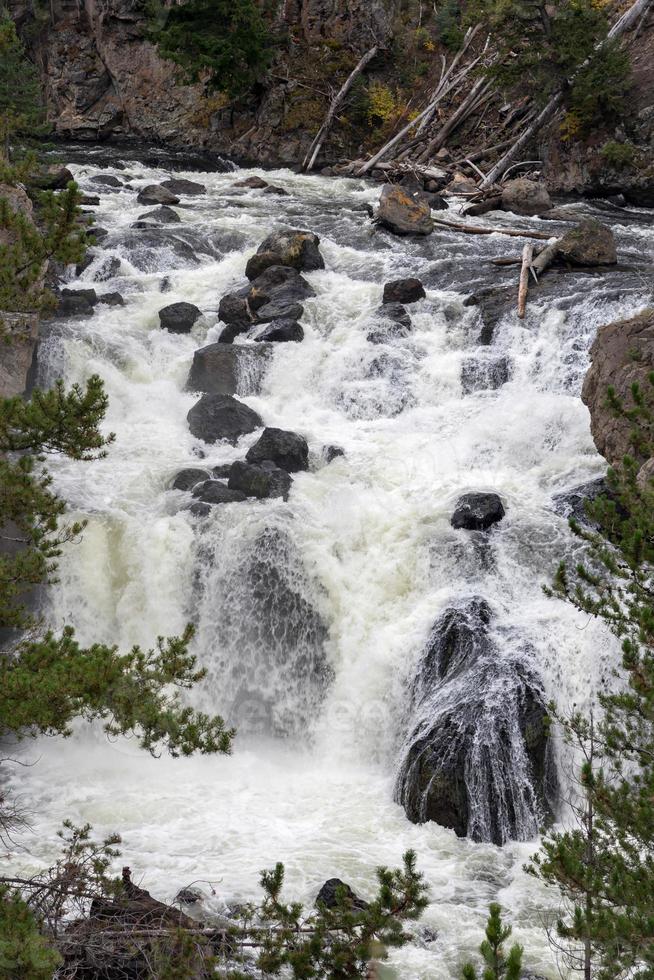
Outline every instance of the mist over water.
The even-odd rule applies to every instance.
[[[61,818],[92,823],[97,832],[121,831],[125,864],[162,900],[196,879],[215,883],[208,909],[259,896],[258,871],[282,859],[287,867],[287,895],[311,903],[325,878],[340,876],[367,898],[377,864],[397,865],[408,846],[416,850],[433,898],[422,923],[416,944],[392,954],[388,976],[417,980],[456,977],[465,954],[478,947],[489,900],[507,906],[529,971],[557,976],[542,926],[544,911],[556,902],[521,870],[536,842],[474,843],[432,823],[412,825],[392,797],[403,743],[412,724],[411,689],[430,631],[444,610],[481,595],[493,611],[492,634],[499,666],[488,696],[504,698],[501,676],[505,657],[539,679],[545,699],[584,705],[616,662],[616,646],[600,627],[541,593],[561,557],[576,547],[552,503],[555,495],[603,473],[579,394],[596,328],[643,306],[649,286],[570,273],[548,304],[531,301],[524,322],[510,314],[498,325],[492,347],[479,347],[479,310],[462,304],[471,292],[515,271],[497,270],[487,259],[519,251],[506,237],[477,238],[438,231],[424,241],[397,239],[374,227],[361,206],[375,202],[380,189],[356,182],[274,172],[265,176],[291,192],[286,199],[233,189],[234,174],[182,173],[207,185],[207,196],[181,199],[182,223],[164,227],[156,244],[143,246],[130,226],[143,211],[134,190],[170,175],[129,160],[132,188],[102,194],[95,221],[110,232],[76,285],[123,293],[125,308],[97,306],[93,318],[52,322],[40,351],[41,381],[83,382],[92,372],[103,376],[110,401],[105,430],[117,433],[106,459],[90,464],[52,460],[56,489],[89,524],[82,540],[65,554],[46,614],[53,628],[74,624],[81,641],[144,645],[196,623],[195,649],[209,676],[195,696],[202,708],[220,712],[240,729],[231,759],[150,760],[126,739],[113,742],[84,726],[69,740],[48,740],[21,750],[37,764],[14,778],[33,815],[33,832],[5,864],[30,870],[52,859]],[[318,232],[326,270],[305,274],[317,294],[305,303],[303,343],[276,344],[258,394],[238,395],[270,425],[301,432],[310,444],[311,470],[295,474],[290,499],[219,505],[201,520],[187,511],[190,495],[168,488],[182,466],[213,467],[242,457],[259,433],[207,447],[190,435],[185,416],[198,397],[184,388],[194,350],[219,338],[218,300],[243,280],[246,258],[280,224]],[[385,281],[411,275],[423,279],[428,297],[410,308],[414,331],[404,339],[373,345],[367,340]],[[503,497],[507,515],[484,542],[448,523],[456,501],[466,490],[494,490]],[[652,251],[651,227],[611,214],[621,262],[637,261]],[[157,310],[178,300],[196,304],[206,314],[187,337],[160,330]],[[490,360],[506,357],[509,379],[500,388],[487,388]],[[72,168],[84,191],[99,191],[88,179],[100,170],[87,161]],[[323,448],[340,446],[345,454],[325,465]],[[531,809],[524,817],[525,837],[536,831]],[[538,219],[512,218],[505,223],[527,227]],[[542,223],[555,236],[565,227]],[[124,169],[102,169],[126,180]]]

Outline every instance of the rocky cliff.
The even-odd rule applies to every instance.
[[[2,356],[0,360],[0,397],[10,397],[22,394],[26,388],[29,371],[33,361],[38,335],[38,315],[30,313],[14,313],[0,312],[0,344],[2,344]],[[5,199],[13,210],[24,214],[31,219],[33,210],[31,200],[22,188],[0,184],[0,197]],[[9,245],[13,242],[10,233],[0,228],[0,245]]]

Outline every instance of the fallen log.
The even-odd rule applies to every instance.
[[[522,319],[525,315],[527,294],[528,290],[529,276],[533,254],[533,246],[526,243],[523,249],[519,284],[518,299],[518,317]]]
[[[447,122],[430,142],[418,158],[418,162],[425,163],[441,148],[449,136],[474,110],[485,96],[489,93],[492,83],[481,77],[475,84],[466,98]]]
[[[302,166],[303,170],[310,171],[314,166],[321,148],[326,137],[333,124],[336,112],[355,81],[378,52],[379,48],[376,44],[362,57],[332,101],[322,125],[311,145],[304,159]]]
[[[467,225],[461,223],[447,222],[437,218],[432,215],[432,220],[434,224],[453,230],[475,235],[483,235],[500,234],[512,237],[521,237],[542,240],[549,240],[552,236],[544,233],[525,230],[500,228],[491,228],[479,226]]]
[[[533,261],[532,268],[537,274],[541,274],[546,271],[556,258],[559,250],[559,239],[542,250]]]

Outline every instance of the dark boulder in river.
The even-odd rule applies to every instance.
[[[280,497],[287,500],[293,478],[288,473],[270,461],[264,461],[260,464],[241,461],[236,461],[231,466],[228,484],[230,490],[237,491],[248,497],[265,498],[273,498]]]
[[[223,439],[235,445],[241,436],[249,433],[262,426],[262,421],[258,414],[241,402],[228,395],[205,393],[190,410],[187,417],[191,433],[196,437],[208,443],[213,443]]]
[[[301,342],[304,337],[304,331],[301,325],[295,320],[283,318],[271,321],[258,335],[253,338],[256,342]]]
[[[179,203],[179,198],[164,186],[152,184],[145,187],[138,193],[137,200],[139,204],[154,205],[160,204],[163,205],[174,205]]]
[[[202,315],[201,311],[193,304],[185,302],[179,302],[166,306],[159,311],[159,317],[161,328],[171,332],[180,334],[189,333],[195,323]]]
[[[237,345],[218,342],[195,351],[186,387],[190,390],[231,395],[251,395],[259,392],[267,361],[272,349],[268,344],[242,344]]]
[[[197,196],[206,193],[206,188],[203,184],[183,178],[170,178],[161,182],[161,186],[165,188],[175,195],[188,196]]]
[[[261,463],[268,460],[290,473],[308,470],[308,446],[306,440],[300,435],[294,432],[272,427],[266,427],[261,436],[248,451],[246,455],[246,460],[251,463]]]
[[[505,515],[505,510],[498,493],[474,492],[461,496],[457,502],[456,507],[451,519],[452,527],[459,529],[487,531],[493,524],[500,522]]]
[[[594,219],[583,221],[577,226],[565,233],[558,243],[557,251],[559,258],[574,265],[589,266],[608,265],[617,263],[617,255],[615,241],[612,231],[605,225]]]
[[[238,490],[228,487],[222,482],[215,480],[208,480],[194,487],[193,493],[193,497],[204,503],[211,504],[218,504],[236,502],[241,502],[246,499],[246,495]]]
[[[380,324],[367,333],[367,338],[369,342],[377,344],[386,343],[392,340],[408,336],[412,328],[412,323],[410,315],[402,304],[398,302],[387,302],[382,305],[376,313]]]
[[[313,288],[295,269],[279,265],[269,267],[249,285],[235,292],[226,294],[221,300],[219,306],[219,316],[223,322],[241,327],[283,319],[298,320],[303,314],[302,300],[316,295]]]
[[[412,303],[426,297],[426,294],[422,282],[416,278],[408,278],[389,282],[384,285],[383,296],[383,303],[386,304],[396,303],[401,304]]]
[[[300,230],[291,230],[273,233],[264,240],[257,252],[248,262],[246,268],[246,277],[251,280],[257,279],[269,266],[286,266],[301,271],[312,271],[324,268],[324,260],[319,248],[320,238],[311,232]]]
[[[191,490],[200,483],[210,479],[211,475],[207,470],[197,468],[189,467],[179,471],[172,482],[171,489],[178,490],[187,491]]]
[[[369,907],[369,903],[357,896],[350,886],[338,878],[330,878],[322,886],[316,898],[315,903],[316,907],[323,906],[329,909],[337,908],[339,904],[339,895],[352,909],[364,910]]]
[[[144,213],[138,217],[139,228],[144,226],[140,223],[149,222],[160,224],[181,223],[181,219],[178,213],[170,207],[165,205]]]
[[[457,835],[501,845],[510,840],[531,839],[538,831],[544,818],[551,814],[556,787],[548,736],[548,717],[540,684],[528,664],[532,654],[508,632],[501,642],[491,631],[493,614],[484,599],[472,598],[448,609],[437,619],[422,655],[412,687],[410,728],[403,749],[395,794],[412,822],[421,823],[432,820],[455,831]]]

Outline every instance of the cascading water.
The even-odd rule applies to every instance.
[[[508,907],[530,971],[556,976],[542,925],[542,910],[555,902],[521,871],[534,842],[474,843],[435,823],[412,824],[392,795],[414,733],[437,721],[455,696],[481,716],[466,767],[469,833],[482,839],[531,836],[541,804],[532,794],[533,764],[512,741],[529,689],[565,705],[585,703],[615,662],[615,645],[596,624],[543,596],[540,585],[574,544],[553,502],[557,494],[602,473],[579,392],[596,326],[640,308],[650,288],[638,272],[555,275],[543,297],[530,302],[527,319],[485,311],[492,346],[480,346],[480,308],[464,304],[470,293],[516,277],[487,260],[516,250],[502,237],[475,238],[438,230],[426,240],[400,240],[374,227],[365,212],[379,194],[373,185],[277,172],[268,177],[290,192],[284,199],[235,188],[231,173],[182,174],[207,185],[207,195],[182,200],[179,222],[156,230],[131,228],[144,209],[134,190],[165,178],[169,172],[133,161],[105,169],[131,186],[103,192],[95,220],[109,232],[78,284],[124,294],[124,308],[98,306],[92,318],[54,322],[40,352],[42,380],[81,381],[95,371],[104,378],[110,402],[106,426],[118,436],[106,459],[90,464],[53,460],[56,489],[90,521],[82,542],[65,554],[47,615],[54,628],[72,622],[81,640],[142,645],[196,622],[196,650],[209,675],[199,697],[203,707],[219,710],[242,730],[232,758],[152,761],[124,739],[113,743],[81,726],[74,739],[24,747],[24,756],[39,763],[16,774],[16,786],[33,812],[34,833],[10,861],[24,870],[52,860],[62,817],[123,833],[125,858],[156,895],[169,900],[180,886],[198,878],[214,882],[217,894],[207,905],[258,898],[258,869],[286,862],[288,894],[310,903],[324,880],[337,874],[363,895],[370,894],[377,864],[397,865],[407,847],[415,847],[433,896],[415,943],[392,954],[389,975],[414,980],[457,976],[463,956],[477,946],[489,900]],[[203,445],[190,435],[185,416],[198,397],[185,388],[193,352],[218,338],[217,309],[221,296],[242,282],[246,259],[276,226],[308,228],[321,236],[326,269],[306,274],[317,295],[305,302],[303,342],[277,344],[261,378],[244,379],[239,396],[270,425],[301,432],[311,446],[311,471],[295,474],[290,499],[217,505],[206,518],[189,512],[190,494],[169,489],[175,472],[188,465],[210,470],[244,456],[257,432],[231,444]],[[450,674],[438,696],[418,683],[434,623],[475,596],[491,611],[487,648]],[[422,278],[428,297],[411,308],[412,331],[398,340],[376,336],[382,283],[410,274]],[[485,544],[448,523],[457,497],[468,489],[500,492],[507,514]],[[624,265],[637,266],[653,240],[643,214],[616,211],[609,215]],[[205,314],[188,337],[160,330],[157,311],[175,300],[195,303]],[[481,730],[505,748],[490,782]],[[89,152],[73,169],[85,191],[99,168]],[[489,805],[498,785],[510,788],[500,818]],[[344,451],[326,465],[328,445]],[[555,236],[566,226],[547,223]]]

